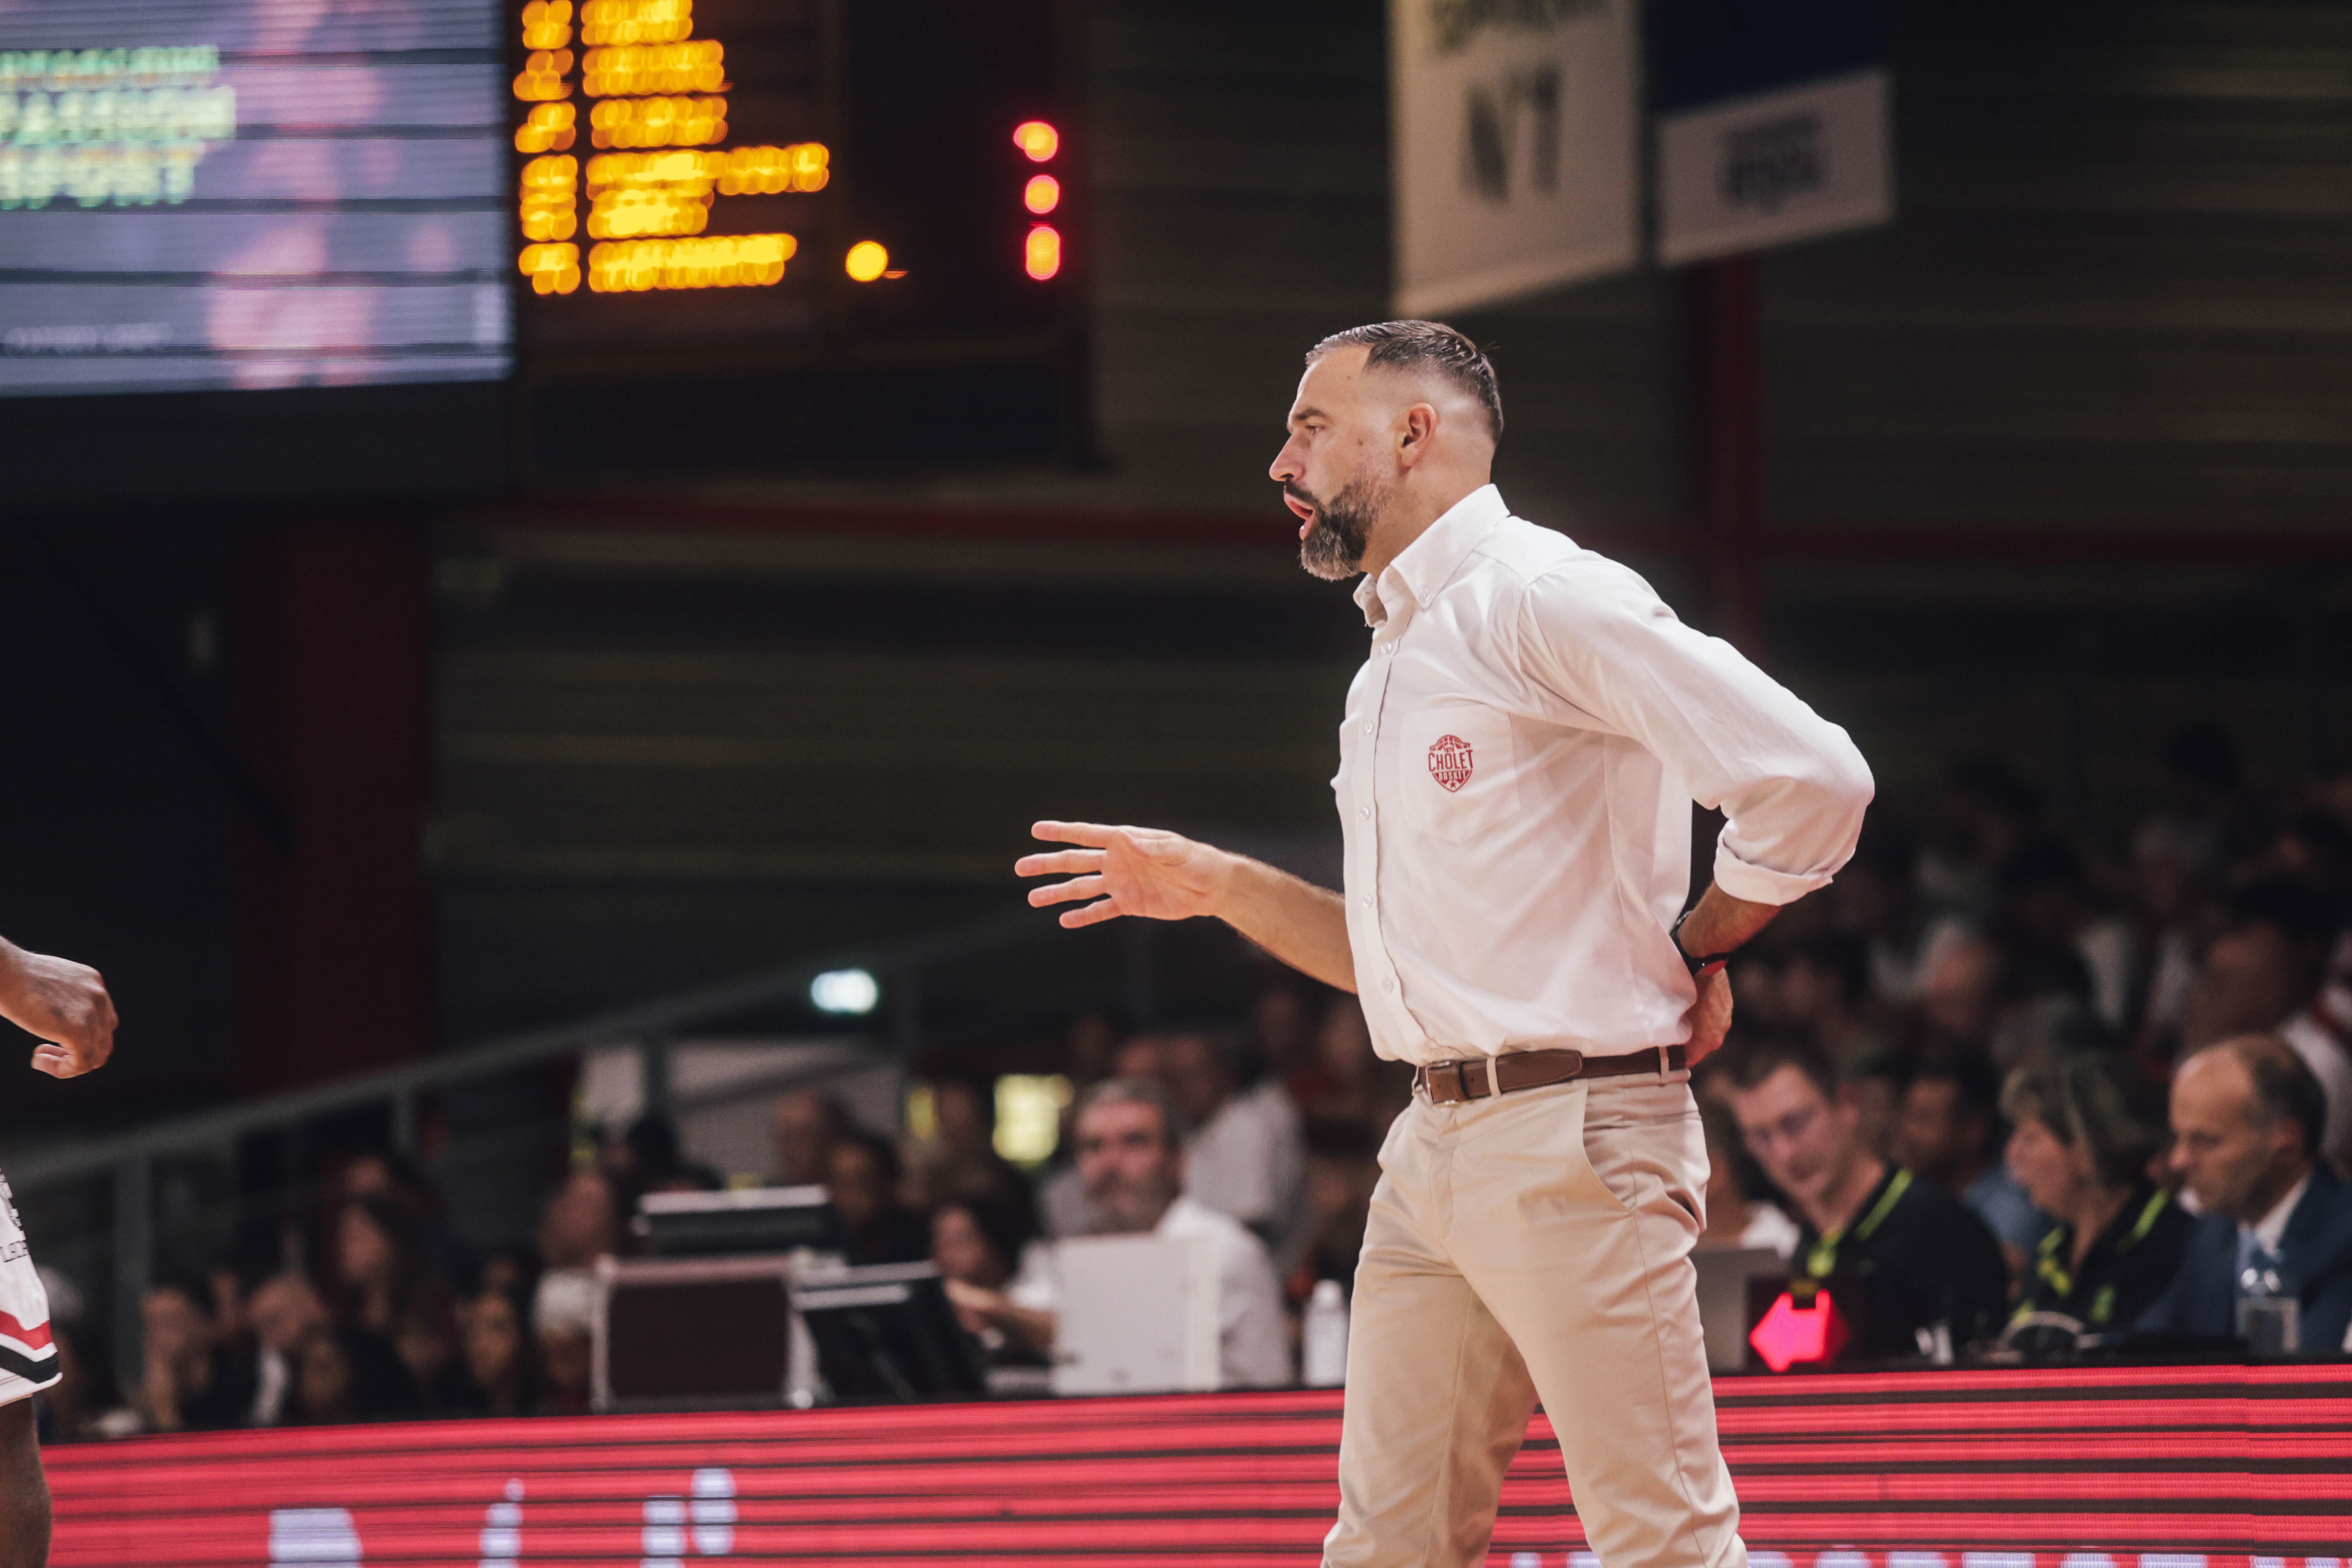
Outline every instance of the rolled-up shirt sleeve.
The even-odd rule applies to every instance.
[[[1674,773],[1701,805],[1723,810],[1727,823],[1718,840],[1713,879],[1727,895],[1780,906],[1826,885],[1852,855],[1875,787],[1869,768],[1851,739],[1725,642],[1687,627],[1635,573],[1597,556],[1545,573],[1526,583],[1517,624],[1527,676],[1569,709],[1562,721],[1619,733],[1643,746]]]

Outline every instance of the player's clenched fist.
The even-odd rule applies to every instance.
[[[32,1068],[60,1079],[76,1077],[101,1067],[110,1055],[118,1017],[101,976],[94,968],[65,958],[31,952],[0,939],[0,1014],[42,1041],[33,1054]]]
[[[1235,858],[1223,851],[1162,830],[1043,820],[1032,826],[1034,838],[1079,847],[1028,856],[1015,862],[1016,874],[1025,877],[1065,875],[1070,879],[1033,889],[1027,897],[1034,907],[1085,900],[1081,908],[1062,912],[1060,924],[1072,929],[1126,915],[1161,920],[1180,920],[1219,913],[1218,898]]]

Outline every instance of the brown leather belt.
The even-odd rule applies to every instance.
[[[1542,1049],[1503,1053],[1499,1057],[1460,1059],[1417,1067],[1414,1075],[1414,1089],[1434,1104],[1455,1104],[1486,1098],[1497,1089],[1506,1093],[1576,1079],[1639,1075],[1664,1075],[1684,1069],[1687,1059],[1683,1046],[1591,1058],[1573,1049]]]

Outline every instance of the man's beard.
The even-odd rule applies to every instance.
[[[1087,1190],[1100,1235],[1138,1234],[1151,1229],[1179,1193],[1174,1181],[1149,1178],[1132,1183],[1112,1177]]]
[[[1316,509],[1300,547],[1301,564],[1310,574],[1327,581],[1342,581],[1360,573],[1370,527],[1393,498],[1394,483],[1362,474],[1341,488],[1328,503],[1320,502],[1295,483],[1285,484],[1286,493]]]

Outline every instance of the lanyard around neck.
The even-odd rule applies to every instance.
[[[1907,1191],[1913,1179],[1909,1170],[1898,1168],[1884,1194],[1852,1232],[1855,1239],[1865,1242],[1884,1222]],[[1839,1249],[1849,1231],[1843,1225],[1823,1234],[1808,1252],[1805,1273],[1813,1279],[1825,1279],[1836,1271]]]

